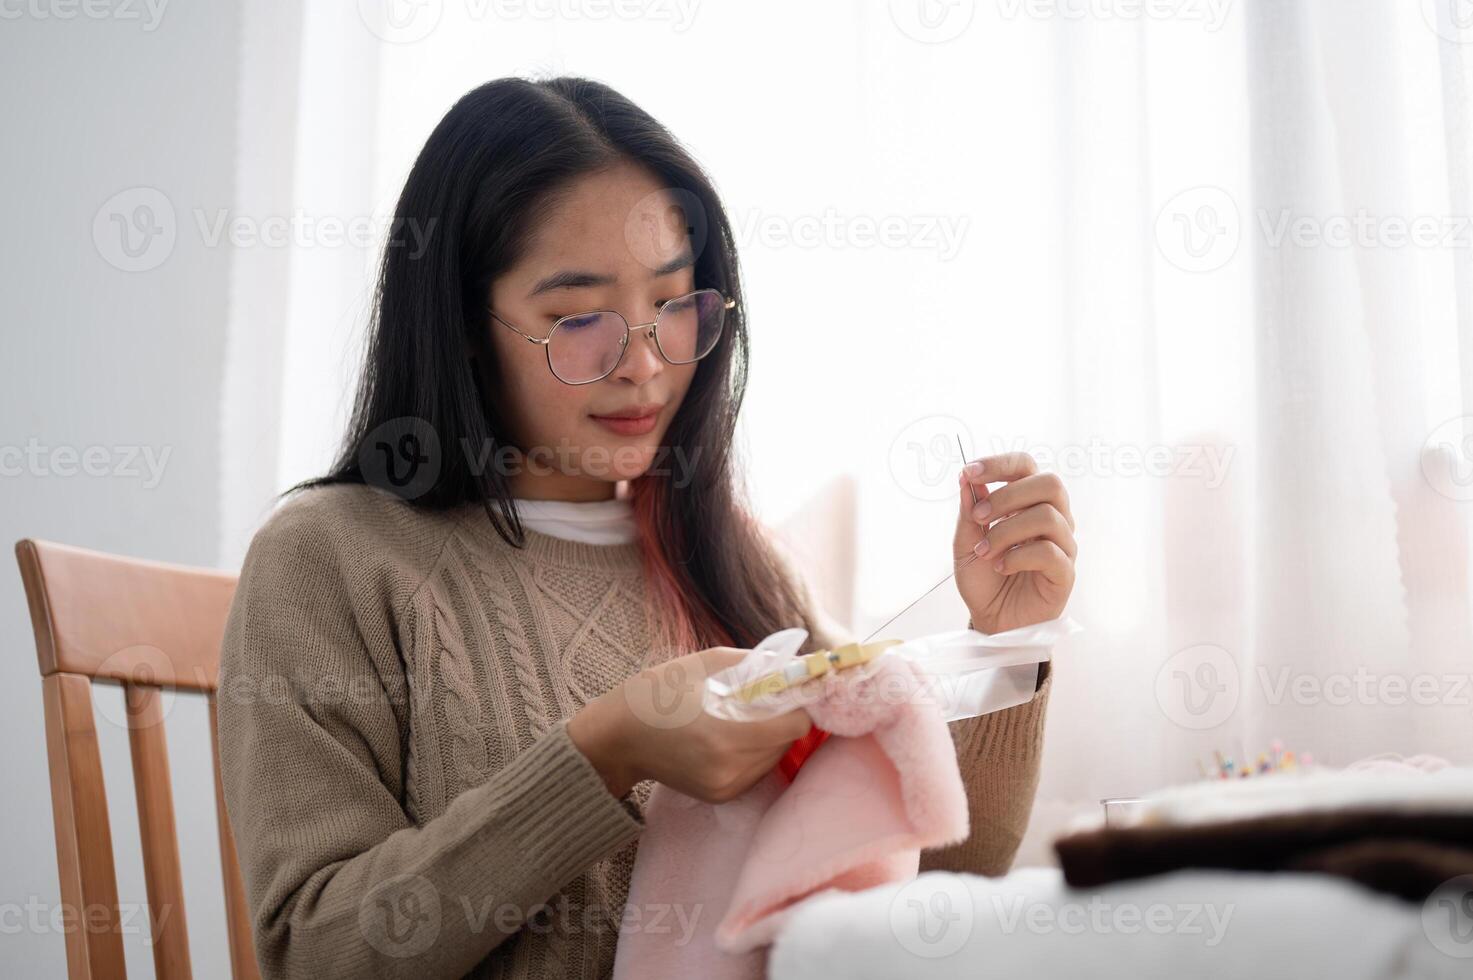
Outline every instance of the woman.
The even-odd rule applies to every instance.
[[[343,451],[328,475],[303,485],[259,530],[246,557],[223,646],[219,722],[225,791],[265,976],[600,976],[609,973],[648,791],[654,780],[709,803],[733,799],[769,771],[811,724],[800,710],[760,723],[727,723],[688,709],[701,679],[777,628],[807,624],[810,649],[842,639],[768,534],[739,501],[731,441],[747,373],[747,334],[731,226],[707,178],[668,132],[615,91],[584,79],[496,80],[462,97],[433,132],[408,177],[395,217],[429,234],[422,254],[389,243],[383,259],[366,367]],[[978,629],[991,632],[1059,616],[1072,587],[1074,546],[1065,492],[1024,455],[985,459],[960,476],[954,555],[983,555],[960,564],[956,583]],[[926,866],[1001,874],[1014,855],[1034,793],[1048,674],[1029,704],[953,726],[972,805],[972,838],[922,857]]]

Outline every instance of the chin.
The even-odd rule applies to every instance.
[[[619,447],[611,447],[609,479],[619,481],[632,480],[644,475],[654,465],[659,443],[637,444],[632,443]]]
[[[606,436],[597,442],[586,445],[580,464],[586,476],[611,482],[632,480],[645,474],[656,463],[660,442],[655,432],[635,439],[623,440],[609,440]]]

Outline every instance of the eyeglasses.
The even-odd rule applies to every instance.
[[[631,333],[645,330],[664,360],[675,365],[694,363],[709,354],[721,337],[726,311],[736,307],[736,302],[715,289],[702,289],[661,303],[653,322],[631,326],[619,312],[604,310],[561,317],[553,325],[547,337],[539,338],[528,334],[487,308],[492,317],[530,342],[545,346],[550,371],[561,381],[571,385],[587,384],[606,378],[616,369],[628,347]]]

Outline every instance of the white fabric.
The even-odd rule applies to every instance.
[[[872,980],[977,977],[1090,977],[1099,980],[1179,980],[1238,980],[1249,977],[1293,977],[1308,980],[1392,980],[1466,977],[1469,960],[1455,958],[1428,939],[1434,936],[1453,952],[1461,951],[1453,934],[1440,935],[1433,920],[1425,934],[1419,908],[1327,875],[1183,871],[1094,889],[1070,889],[1056,869],[1026,868],[998,878],[929,872],[909,882],[850,893],[831,890],[804,901],[792,911],[767,960],[770,980]]]
[[[903,657],[921,669],[924,681],[917,695],[935,701],[947,722],[998,712],[1030,700],[1036,692],[1039,665],[1049,660],[1055,642],[1081,629],[1071,618],[1061,618],[993,635],[970,629],[958,630],[907,640],[886,649],[868,663],[846,669],[844,673],[857,679],[874,674],[886,658]],[[762,640],[738,663],[707,678],[703,701],[707,713],[731,720],[754,720],[772,716],[805,704],[823,685],[799,682],[807,675],[797,653],[808,636],[808,630],[798,627],[777,631]],[[767,675],[781,672],[795,685],[748,703],[735,699],[735,691]]]
[[[555,537],[592,544],[622,544],[634,542],[637,536],[630,502],[623,497],[597,501],[563,501],[516,498],[515,505],[525,527]]]

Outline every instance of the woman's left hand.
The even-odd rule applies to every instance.
[[[1038,472],[1036,461],[1024,452],[985,457],[967,464],[959,476],[960,509],[953,544],[957,589],[970,611],[974,629],[991,634],[1059,617],[1063,612],[1075,581],[1076,542],[1067,493],[1058,475]],[[990,491],[987,483],[1006,484]],[[978,503],[973,505],[972,488],[976,491]],[[968,562],[975,549],[978,557]]]

